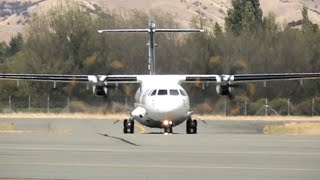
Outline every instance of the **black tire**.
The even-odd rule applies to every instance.
[[[197,120],[193,120],[193,123],[194,127],[197,127]]]
[[[188,118],[186,122],[186,132],[187,134],[191,134],[191,122],[192,122],[191,118]]]
[[[135,130],[134,125],[134,121],[133,120],[129,120],[131,121],[130,133],[133,134],[134,134],[134,128]]]
[[[197,132],[197,120],[193,120],[190,118],[189,118],[186,123],[186,130],[187,134],[196,134]]]
[[[123,123],[123,133],[126,134],[128,133],[127,123],[128,121],[126,118]]]
[[[197,134],[197,120],[193,120],[193,133],[196,134]]]
[[[165,127],[164,129],[164,133],[172,133],[173,132],[173,128],[171,127]]]

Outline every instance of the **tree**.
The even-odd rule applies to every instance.
[[[22,35],[23,34],[19,33],[17,35],[12,37],[9,43],[8,54],[9,56],[13,56],[14,55],[21,50],[24,42],[23,41]]]
[[[1,42],[3,43],[0,43],[0,63],[4,62],[7,57],[7,53],[8,47],[6,43],[5,42]]]
[[[226,25],[226,29],[231,31],[235,34],[239,36],[242,31],[249,32],[257,32],[257,30],[261,27],[262,23],[262,11],[260,7],[260,3],[259,0],[233,0],[232,3],[233,9],[228,9],[228,14],[225,18]]]
[[[223,34],[222,27],[216,22],[214,26],[214,36],[217,37],[224,35]]]

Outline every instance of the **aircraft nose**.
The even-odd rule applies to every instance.
[[[155,103],[154,109],[158,112],[160,113],[171,112],[175,111],[182,108],[183,106],[183,101],[181,100],[165,100],[165,98],[161,100],[159,100],[159,101]]]
[[[187,105],[184,99],[180,97],[173,97],[168,96],[170,97],[161,97],[153,99],[152,104],[150,104],[150,111],[149,115],[152,119],[159,120],[173,120],[180,119],[184,117],[185,117],[189,110]]]

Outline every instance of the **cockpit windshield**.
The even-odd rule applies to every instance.
[[[168,93],[169,92],[165,89],[159,89],[158,92],[157,96],[158,95],[167,95]]]
[[[169,89],[170,95],[176,96],[180,95],[179,94],[178,90],[174,89],[170,89],[170,91]]]
[[[157,92],[156,88],[155,91],[154,89],[150,95],[151,96],[155,96]]]
[[[184,91],[180,89],[181,90],[179,90],[181,95],[183,96],[187,96],[186,95]]]
[[[151,89],[149,96],[166,96],[164,95],[169,96],[169,95],[172,96],[186,96],[186,94],[180,89],[153,89],[152,91]]]

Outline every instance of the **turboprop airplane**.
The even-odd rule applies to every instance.
[[[113,33],[122,32],[149,33],[149,68],[150,74],[142,75],[76,75],[54,74],[20,74],[0,73],[0,79],[22,80],[43,81],[50,81],[56,84],[56,82],[68,82],[91,83],[93,86],[93,93],[98,96],[106,96],[108,92],[108,88],[115,84],[124,83],[138,83],[139,87],[136,92],[135,97],[135,108],[131,113],[128,119],[123,120],[123,133],[134,133],[134,123],[136,121],[145,126],[153,128],[163,128],[165,133],[173,133],[172,128],[186,121],[186,134],[197,134],[197,120],[192,119],[192,111],[190,111],[190,101],[187,93],[181,84],[186,83],[215,83],[217,93],[224,96],[231,96],[231,88],[238,83],[264,81],[292,80],[315,79],[320,78],[320,73],[287,73],[265,74],[236,74],[232,75],[224,74],[196,74],[174,75],[156,75],[155,46],[154,34],[158,32],[160,33],[179,32],[204,32],[200,29],[156,29],[154,21],[150,21],[147,29],[114,29],[98,30],[99,33],[108,32]]]

